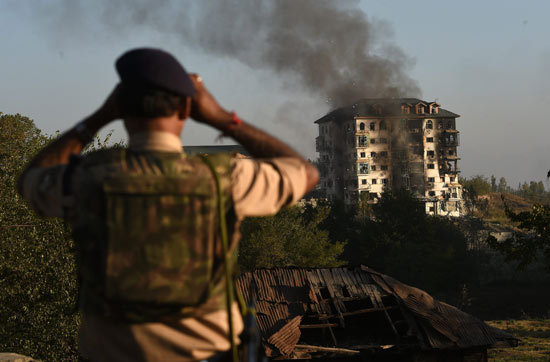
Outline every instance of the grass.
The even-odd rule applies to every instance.
[[[521,339],[517,348],[500,348],[490,349],[488,353],[489,361],[496,362],[512,361],[516,362],[539,361],[550,361],[550,319],[538,319],[534,320],[503,320],[487,321],[488,324],[506,331]]]

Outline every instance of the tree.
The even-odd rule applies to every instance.
[[[403,281],[435,293],[447,294],[459,291],[461,285],[471,281],[475,278],[472,255],[468,251],[466,238],[450,219],[426,215],[424,205],[410,192],[406,190],[401,190],[396,192],[385,192],[377,204],[373,205],[373,211],[374,219],[365,221],[362,225],[360,233],[362,237],[360,251],[363,263]]]
[[[492,192],[496,192],[497,190],[496,177],[493,175],[491,175],[491,190]]]
[[[46,360],[77,360],[77,339],[79,320],[76,305],[77,286],[72,242],[67,228],[61,221],[39,217],[27,207],[16,191],[16,181],[26,164],[38,150],[45,146],[51,140],[37,129],[33,121],[18,114],[14,115],[0,114],[0,288],[0,350],[17,352]]]
[[[509,187],[508,187],[506,179],[503,177],[502,176],[499,180],[499,185],[498,183],[497,191],[503,193],[501,192],[505,192],[509,191]]]
[[[517,269],[523,269],[532,263],[538,260],[543,262],[550,272],[550,206],[536,203],[530,211],[516,213],[508,207],[503,196],[506,216],[513,222],[518,223],[518,227],[524,231],[523,233],[516,233],[510,238],[502,242],[498,242],[493,236],[489,236],[487,240],[489,246],[498,251],[504,256],[506,261],[511,262],[517,262]]]
[[[296,206],[284,209],[274,216],[245,219],[241,227],[242,237],[239,248],[239,265],[244,270],[251,270],[258,268],[285,267],[289,266],[312,267],[333,267],[342,265],[344,262],[338,259],[344,248],[344,243],[338,242],[331,242],[328,231],[320,229],[319,225],[326,219],[331,209],[325,205],[302,207]]]

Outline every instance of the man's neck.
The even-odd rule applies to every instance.
[[[130,133],[129,138],[129,148],[135,150],[147,150],[151,151],[174,152],[182,152],[182,144],[179,137],[170,132],[154,131],[148,132]]]

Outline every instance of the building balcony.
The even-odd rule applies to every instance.
[[[459,146],[460,142],[459,143],[460,138],[458,133],[444,133],[444,134],[440,136],[439,143],[441,146],[446,147],[454,147]]]

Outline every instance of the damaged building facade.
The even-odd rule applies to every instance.
[[[425,202],[426,212],[432,215],[459,216],[463,214],[462,188],[458,181],[459,172],[457,150],[459,143],[459,133],[456,127],[456,120],[460,115],[441,108],[437,102],[427,102],[414,98],[402,98],[398,99],[363,99],[350,106],[337,109],[314,122],[319,125],[319,135],[316,139],[316,150],[319,154],[321,179],[320,184],[322,194],[329,199],[339,199],[344,201],[346,205],[355,205],[361,200],[376,202],[384,190],[409,189],[420,199]]]

